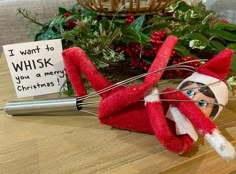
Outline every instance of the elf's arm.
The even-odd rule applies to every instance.
[[[164,147],[173,152],[181,154],[190,150],[192,146],[193,140],[187,135],[181,135],[177,136],[176,134],[171,131],[166,118],[163,112],[163,109],[161,104],[159,100],[159,96],[158,91],[155,87],[154,89],[152,89],[151,93],[144,98],[146,107],[147,113],[149,117],[152,127],[157,138],[162,144]]]
[[[201,133],[211,146],[215,149],[217,153],[225,159],[234,159],[236,156],[235,150],[233,146],[227,141],[223,135],[221,135],[214,123],[206,116],[204,115],[200,109],[196,106],[194,102],[191,102],[191,101],[186,95],[179,91],[177,93],[176,90],[177,89],[167,88],[162,95],[163,98],[167,98],[171,101],[167,103],[174,105],[181,111],[197,130]],[[184,100],[189,100],[189,102],[180,102],[175,99]]]

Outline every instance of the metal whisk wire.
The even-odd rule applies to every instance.
[[[198,62],[199,60],[193,60],[189,61],[183,62],[177,64],[171,65],[167,67],[159,69],[154,71],[141,74],[124,80],[102,89],[95,92],[91,92],[90,94],[84,96],[78,97],[80,100],[84,100],[98,95],[106,92],[111,90],[115,88],[126,84],[139,79],[151,74],[166,70],[172,70],[179,69],[194,72],[195,69],[191,66],[187,65],[184,64],[186,64],[194,62]],[[204,61],[204,59],[203,59],[200,61]]]

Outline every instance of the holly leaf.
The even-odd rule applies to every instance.
[[[174,49],[182,56],[185,56],[183,57],[190,55],[189,51],[185,48],[187,47],[185,47],[180,43],[178,42],[175,47]]]
[[[122,31],[123,36],[124,40],[126,40],[128,42],[136,42],[141,43],[142,41],[142,39],[139,31],[138,31],[134,28],[131,26],[130,27],[124,28]]]
[[[142,44],[144,42],[150,42],[150,37],[149,37],[143,33],[141,32],[139,32],[139,35],[141,36],[141,40]]]
[[[228,41],[232,41],[236,42],[236,36],[235,32],[226,31],[222,30],[218,30],[212,29],[211,30],[207,30],[206,33],[214,37],[217,37],[222,38]]]
[[[125,24],[125,20],[121,19],[116,19],[112,21],[114,24],[123,25]],[[107,20],[106,18],[105,20]]]
[[[179,1],[178,3],[178,7],[176,9],[180,10],[184,12],[185,12],[192,9],[192,7],[187,4],[187,3],[183,1]]]
[[[61,25],[65,22],[65,19],[60,15],[61,16],[56,16],[49,24],[49,28],[53,28],[54,26],[57,27]]]
[[[169,6],[165,8],[165,12],[170,13],[171,13],[177,10],[177,9],[183,11],[183,12],[188,10],[189,8],[190,10],[190,6],[185,3],[187,2],[182,1],[178,1]]]
[[[235,25],[231,23],[217,22],[213,24],[212,28],[216,30],[222,30],[220,29],[231,30],[236,30],[236,25]]]
[[[132,27],[130,27],[123,29],[122,32],[124,40],[128,42],[135,42],[139,43],[148,42],[150,41],[150,38],[142,32]]]
[[[219,51],[223,50],[225,47],[221,42],[214,40],[210,40],[209,42],[211,46],[218,50]]]
[[[50,28],[47,28],[49,29],[42,31],[44,32],[38,33],[35,37],[35,41],[46,40],[56,39],[61,38],[61,35],[59,33],[55,32]]]
[[[130,26],[135,28],[137,30],[141,30],[142,27],[145,19],[145,15],[142,15],[140,16],[135,20],[132,22]]]
[[[187,34],[186,37],[190,40],[198,40],[206,45],[210,44],[209,43],[208,39],[203,35],[198,33],[190,33],[192,34]]]
[[[204,25],[210,21],[208,20],[211,20],[214,15],[213,11],[212,13],[208,14],[202,21],[203,26]]]
[[[60,15],[62,15],[66,13],[67,12],[69,11],[64,8],[60,7],[58,8],[59,14]]]

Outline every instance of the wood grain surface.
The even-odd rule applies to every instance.
[[[79,112],[72,112],[68,111],[57,113],[41,113],[29,116],[9,116],[4,111],[0,111],[0,174],[84,174],[156,174],[160,173],[165,174],[169,173],[178,174],[233,174],[236,170],[236,161],[225,161],[220,157],[216,153],[201,137],[195,145],[191,152],[183,156],[176,155],[169,152],[163,148],[153,135],[150,135],[115,129],[100,124],[97,117]],[[224,135],[236,146],[236,103],[232,97],[230,102],[216,121],[216,123]],[[0,60],[0,107],[5,105],[9,101],[17,101],[33,99],[34,98],[18,99],[17,100],[5,58],[3,56]],[[169,82],[161,83],[162,87],[173,85]],[[99,100],[99,98],[95,98],[92,100]],[[45,96],[50,98],[51,96]]]

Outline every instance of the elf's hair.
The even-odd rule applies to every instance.
[[[214,119],[214,118],[218,112],[219,108],[218,104],[217,103],[218,103],[216,99],[214,94],[209,87],[204,85],[205,84],[199,83],[198,83],[191,81],[187,81],[183,83],[179,88],[179,89],[183,89],[183,88],[188,86],[194,83],[196,83],[199,87],[200,85],[200,87],[199,91],[203,94],[208,97],[214,98],[215,100],[216,105],[215,103],[213,106],[213,107],[212,111],[210,115],[210,118]]]

